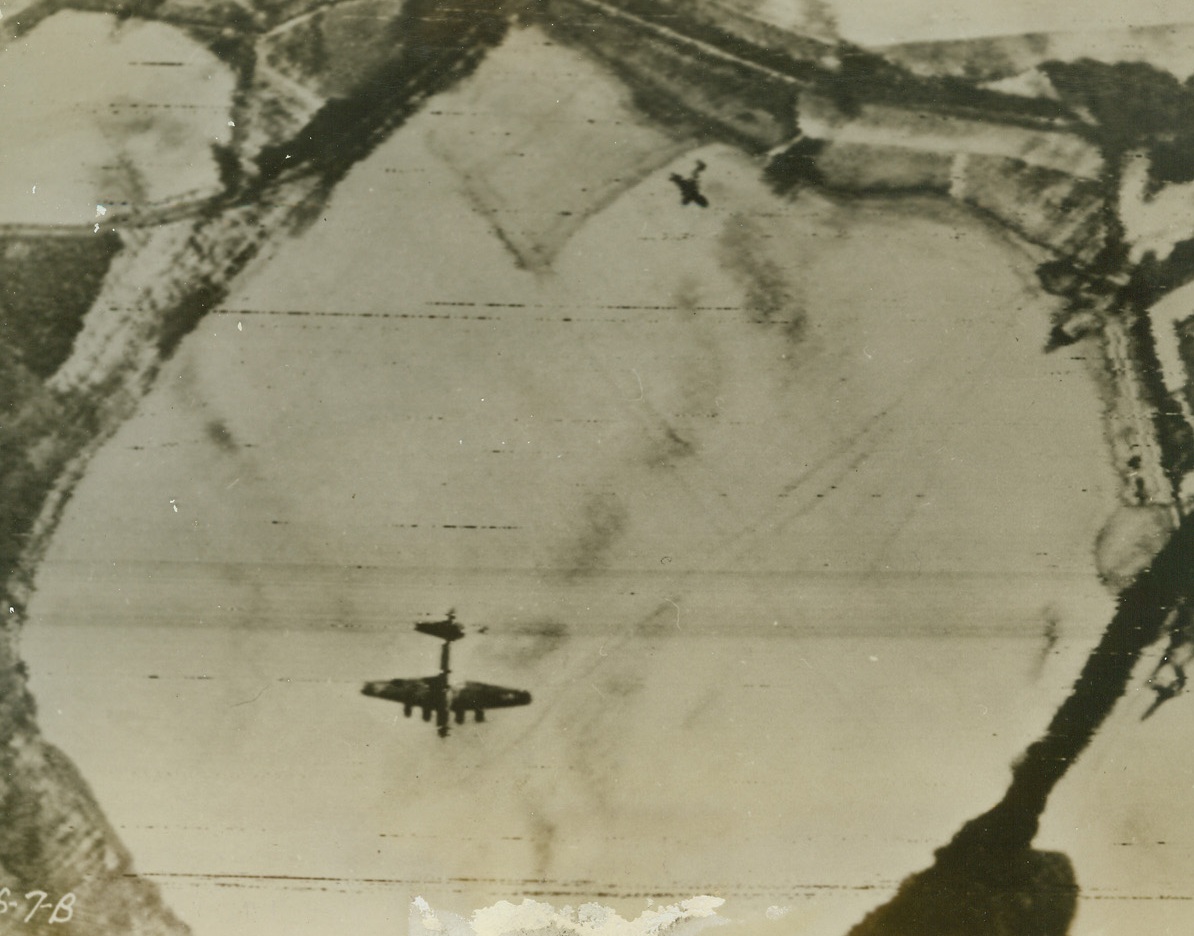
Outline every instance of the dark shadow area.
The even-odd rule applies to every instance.
[[[1078,890],[1070,861],[1064,854],[1027,849],[1006,853],[955,850],[950,845],[938,851],[934,866],[907,879],[891,902],[875,910],[850,931],[851,936],[1060,936],[1066,933],[1075,914]]]
[[[1028,747],[1013,769],[1011,783],[1002,800],[989,811],[965,824],[949,844],[938,850],[933,866],[906,879],[892,901],[872,912],[850,931],[850,936],[1060,936],[1068,931],[1079,890],[1067,857],[1030,848],[1050,793],[1089,744],[1126,690],[1143,651],[1163,636],[1194,589],[1194,518],[1186,517],[1152,562],[1120,593],[1117,610],[1064,702],[1059,707],[1043,736]]]

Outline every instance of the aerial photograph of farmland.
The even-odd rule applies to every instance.
[[[1186,933],[1194,889],[1194,707],[1185,689],[1194,658],[1194,16],[1177,0],[1141,4],[867,0],[0,0],[0,936],[653,936],[719,928],[728,936],[1123,936]]]

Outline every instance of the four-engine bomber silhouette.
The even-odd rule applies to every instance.
[[[434,714],[439,737],[448,737],[450,714],[462,725],[468,712],[474,712],[476,722],[483,722],[486,709],[521,706],[531,704],[530,692],[475,682],[466,682],[460,685],[452,685],[449,680],[450,670],[449,660],[451,643],[465,637],[464,628],[455,621],[455,612],[450,612],[444,621],[415,623],[415,630],[443,640],[439,674],[430,677],[366,682],[361,691],[363,695],[402,703],[406,717],[410,717],[415,708],[421,709],[423,721],[430,722]]]

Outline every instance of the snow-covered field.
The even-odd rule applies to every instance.
[[[542,95],[500,95],[521,81],[561,82],[592,67],[530,32],[493,55],[465,86],[437,99],[341,183],[322,219],[260,261],[183,345],[138,413],[104,448],[77,489],[40,576],[23,645],[46,734],[78,763],[139,863],[198,934],[400,932],[413,895],[455,912],[538,893],[558,904],[597,899],[626,910],[703,893],[726,897],[731,920],[786,905],[785,932],[840,934],[1003,790],[1009,761],[1041,731],[1111,612],[1090,554],[1115,492],[1084,346],[1042,355],[1053,300],[1035,290],[1032,257],[997,230],[948,206],[917,200],[836,204],[811,193],[780,201],[759,182],[759,167],[728,147],[693,147],[661,164],[650,153],[676,141],[652,136],[613,86],[583,107],[558,107]],[[1115,774],[1177,705],[1139,731],[1111,729],[1117,747],[1068,779],[1041,844],[1070,849],[1080,882],[1105,899],[1084,902],[1076,933],[1092,936],[1121,904],[1161,920],[1172,901],[1121,901],[1124,862],[1152,868],[1167,785],[1121,786]],[[440,740],[425,725],[356,692],[363,680],[433,672],[436,648],[408,624],[452,607],[476,632],[456,648],[457,675],[531,689],[536,702]],[[668,173],[689,174],[699,159],[710,208],[682,207]],[[561,137],[592,148],[603,132],[610,141],[592,200],[589,157],[570,167]],[[549,156],[494,148],[503,126],[519,141],[550,133]],[[547,238],[551,263],[519,265],[520,253]],[[549,223],[564,211],[585,214],[582,225]],[[503,185],[484,189],[472,172],[493,172]],[[525,159],[542,185],[518,176]]]
[[[229,111],[235,76],[216,57],[174,27],[137,20],[119,22],[115,17],[96,13],[65,12],[48,18],[29,34],[7,44],[0,56],[0,122],[5,128],[0,155],[0,224],[61,225],[98,225],[105,229],[121,212],[209,196],[218,190],[218,175],[210,146],[230,141]]]

